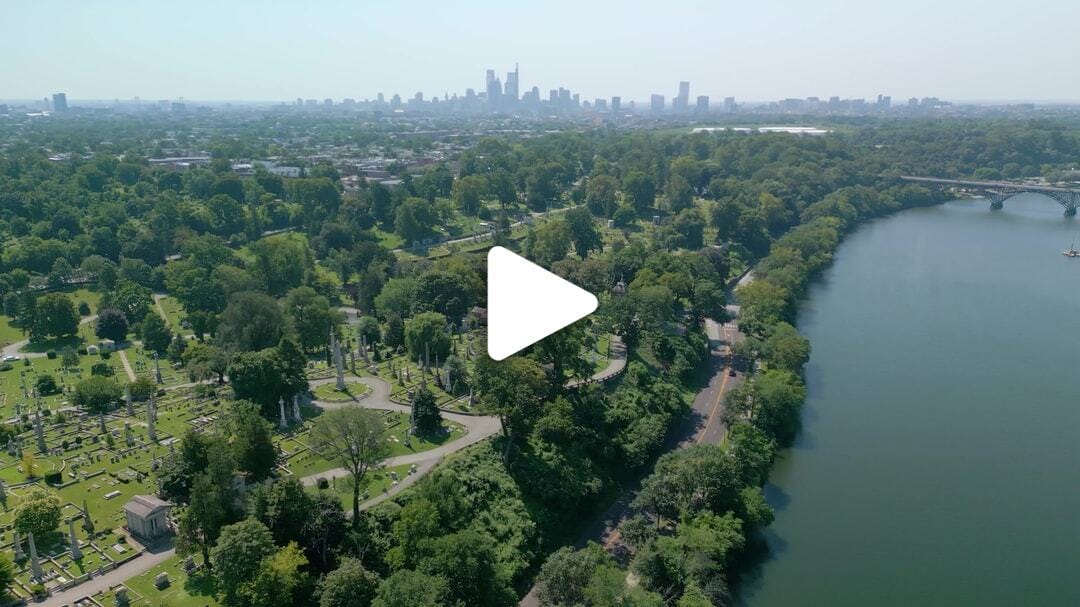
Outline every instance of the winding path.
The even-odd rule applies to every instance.
[[[467,430],[465,435],[451,442],[432,449],[411,454],[396,456],[383,460],[386,467],[416,464],[417,471],[403,479],[388,491],[361,504],[362,509],[372,506],[393,496],[414,483],[433,468],[443,457],[484,440],[502,430],[499,419],[493,416],[464,415],[443,411],[443,418],[461,425]],[[352,377],[349,381],[362,383],[370,388],[371,392],[363,398],[352,402],[335,402],[312,400],[315,405],[325,410],[356,406],[373,409],[388,410],[408,413],[412,409],[408,406],[390,401],[391,385],[378,377]],[[321,478],[328,480],[348,476],[349,472],[341,467],[302,477],[301,482],[309,486],[314,485]],[[332,377],[308,382],[313,387],[334,383],[336,379]]]
[[[37,358],[44,357],[48,354],[45,352],[23,352],[22,349],[29,344],[30,339],[24,339],[19,341],[9,344],[0,349],[0,356],[6,357],[11,356],[26,358]],[[80,325],[91,323],[96,321],[98,317],[97,313],[81,318],[79,322]]]

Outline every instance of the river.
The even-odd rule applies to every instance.
[[[959,200],[935,207],[909,210],[859,227],[839,248],[834,263],[813,286],[799,312],[798,326],[812,343],[802,435],[775,467],[766,492],[777,518],[768,532],[769,558],[742,582],[742,603],[748,607],[830,606],[1080,605],[1080,262],[1060,254],[1080,235],[1078,220],[1063,218],[1061,206],[1046,198],[1024,195],[1006,201],[1004,211],[989,212],[986,200]]]

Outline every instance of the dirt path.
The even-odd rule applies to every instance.
[[[126,353],[123,349],[117,351],[118,355],[126,373],[129,379],[129,381],[134,382],[137,378],[135,373],[127,358]]]

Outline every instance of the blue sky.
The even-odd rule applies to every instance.
[[[1073,29],[1080,20],[1079,0],[915,0],[890,2],[741,0],[624,2],[551,0],[531,2],[477,0],[400,2],[324,0],[296,1],[248,1],[51,0],[40,2],[9,2],[0,7],[0,98],[39,98],[63,90],[73,99],[120,99],[281,100],[312,98],[374,97],[377,92],[433,95],[482,88],[485,68],[506,72],[520,62],[523,88],[567,86],[587,99],[620,95],[625,99],[644,99],[653,91],[673,96],[679,80],[690,80],[692,95],[733,96],[746,100],[835,95],[870,98],[881,92],[899,98],[933,95],[958,100],[1080,100],[1080,38]]]

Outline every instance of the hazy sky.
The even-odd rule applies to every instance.
[[[368,98],[379,92],[434,95],[483,88],[485,68],[495,68],[502,78],[519,61],[522,89],[569,87],[586,99],[619,95],[626,99],[645,99],[652,91],[674,96],[679,80],[691,80],[691,93],[754,100],[812,96],[872,97],[881,92],[895,97],[934,96],[956,100],[1080,100],[1080,38],[1074,29],[1080,21],[1080,0],[797,0],[626,1],[552,0],[525,2],[482,0],[401,1],[279,0],[48,0],[4,2],[0,9],[0,98],[38,98],[63,90],[72,99],[100,99],[289,100],[297,98]]]

